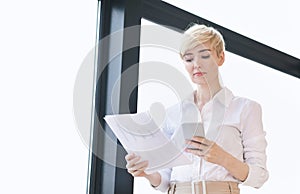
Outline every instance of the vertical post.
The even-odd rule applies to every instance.
[[[137,86],[138,82],[139,43],[140,37],[140,27],[135,28],[135,30],[125,31],[126,27],[140,25],[141,19],[139,11],[140,0],[101,0],[101,11],[99,23],[99,46],[97,52],[96,75],[95,83],[96,85],[94,93],[94,107],[91,140],[91,147],[89,169],[89,177],[88,193],[91,194],[133,194],[133,177],[128,173],[126,169],[119,167],[121,166],[125,167],[125,160],[124,158],[126,153],[110,129],[102,119],[106,114],[119,113],[133,113],[137,111],[137,87],[132,91],[127,87]],[[123,51],[128,44],[137,46],[127,50]],[[130,73],[123,77],[122,74],[130,67]],[[112,50],[118,50],[118,55],[112,57]],[[112,34],[118,33],[117,41]],[[115,84],[120,79],[120,86]],[[113,105],[111,103],[113,98]]]

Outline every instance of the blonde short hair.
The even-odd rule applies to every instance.
[[[180,56],[183,57],[185,53],[189,50],[194,48],[200,44],[209,43],[211,44],[212,48],[216,50],[217,56],[219,56],[221,52],[225,51],[225,43],[223,37],[219,31],[212,27],[209,27],[205,25],[195,24],[192,25],[192,26],[187,29],[184,33],[184,34],[180,49]]]

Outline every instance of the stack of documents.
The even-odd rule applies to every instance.
[[[200,136],[204,136],[204,131],[202,125],[198,123],[185,123],[178,127],[178,129],[174,129],[173,136],[169,137],[165,134],[161,127],[154,121],[149,112],[141,112],[143,113],[128,114],[106,115],[104,118],[107,123],[128,153],[134,153],[140,156],[142,160],[146,160],[149,162],[149,166],[145,171],[149,173],[157,171],[161,169],[174,167],[175,166],[192,164],[191,155],[184,151],[187,146],[185,140],[190,138],[195,135]]]

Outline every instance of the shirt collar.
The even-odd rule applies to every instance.
[[[233,98],[234,97],[232,92],[226,87],[224,87],[219,91],[218,91],[212,99],[211,101],[216,101],[216,100],[218,101],[226,107],[228,107],[230,105],[231,101]],[[194,92],[191,93],[193,94],[190,94],[186,100],[193,102],[194,102]]]
[[[223,87],[220,91],[216,93],[214,97],[213,96],[212,101],[217,100],[225,106],[228,107],[230,104],[233,98],[233,94],[228,88],[224,87]]]

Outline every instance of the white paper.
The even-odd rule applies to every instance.
[[[186,147],[185,140],[188,136],[182,131],[182,127],[175,131],[171,138],[168,138],[155,122],[147,111],[142,113],[128,114],[110,115],[106,115],[104,118],[107,123],[128,153],[134,153],[140,156],[142,160],[146,160],[150,163],[148,167],[145,171],[149,173],[154,172],[161,169],[174,167],[175,166],[191,164],[192,162],[190,154],[189,154],[184,151]],[[189,138],[193,134],[190,129],[189,134]]]

